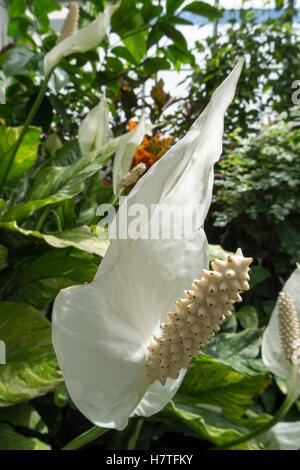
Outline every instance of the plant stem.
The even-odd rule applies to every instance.
[[[39,219],[37,223],[36,228],[37,231],[41,231],[43,227],[45,221],[50,211],[51,207],[52,206],[47,206],[42,213],[42,214]]]
[[[282,405],[273,418],[263,425],[256,428],[252,431],[246,435],[240,438],[222,445],[213,447],[209,450],[223,450],[228,449],[239,444],[246,442],[269,430],[276,424],[283,419],[286,414],[292,405],[295,399],[296,395],[297,384],[298,378],[298,364],[292,364],[291,367],[289,389],[288,394],[285,400]]]
[[[101,427],[94,426],[94,427],[78,436],[61,449],[62,450],[76,450],[93,441],[102,435],[103,435],[110,430],[109,429],[99,428]]]
[[[7,166],[4,173],[1,184],[0,189],[0,194],[2,193],[9,173],[13,164],[18,150],[27,131],[28,127],[31,123],[37,112],[44,97],[47,87],[52,71],[52,69],[45,78],[43,82],[37,97],[29,113],[25,122],[21,133],[13,149]]]
[[[56,221],[57,227],[58,232],[62,232],[62,225],[60,217],[55,210],[56,209],[52,209],[52,212],[54,216]]]
[[[143,423],[143,419],[139,419],[137,422],[134,433],[130,439],[129,439],[127,447],[127,450],[134,450],[136,446],[139,436]]]

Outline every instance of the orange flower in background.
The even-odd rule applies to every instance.
[[[173,137],[161,139],[162,134],[158,134],[153,137],[149,138],[145,135],[142,144],[138,148],[134,156],[132,164],[132,168],[141,163],[145,163],[148,169],[158,160],[161,158],[174,139]],[[129,131],[131,131],[139,125],[136,122],[129,120]]]

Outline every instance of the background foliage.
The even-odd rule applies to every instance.
[[[69,397],[52,348],[50,330],[52,302],[61,288],[92,281],[109,241],[98,238],[96,208],[101,202],[112,202],[111,162],[131,119],[138,120],[143,111],[155,123],[167,123],[166,129],[176,139],[183,135],[206,105],[212,92],[232,68],[237,57],[245,53],[247,61],[237,91],[237,96],[227,115],[225,126],[227,133],[221,162],[217,165],[213,202],[206,224],[206,232],[211,243],[211,257],[220,257],[223,248],[232,251],[241,245],[246,255],[256,258],[251,274],[251,291],[244,295],[244,304],[225,324],[220,334],[194,359],[178,394],[159,414],[140,422],[133,419],[123,433],[111,431],[92,445],[96,449],[122,449],[130,447],[147,449],[188,448],[210,448],[212,443],[222,444],[240,436],[275,413],[283,399],[285,387],[283,382],[274,383],[260,358],[260,346],[263,328],[267,323],[283,281],[289,276],[300,256],[299,228],[299,168],[300,142],[299,109],[291,104],[291,83],[299,77],[299,35],[292,26],[293,10],[283,8],[283,2],[276,2],[282,14],[280,18],[257,23],[252,11],[241,10],[241,22],[229,24],[226,38],[217,31],[191,51],[179,27],[192,24],[182,12],[206,18],[207,22],[221,20],[224,12],[203,2],[188,2],[169,0],[162,2],[123,0],[122,5],[113,16],[110,36],[102,42],[98,50],[74,54],[61,62],[50,81],[48,91],[11,168],[0,201],[0,337],[7,345],[7,365],[0,365],[0,449],[57,449],[91,426],[74,406]],[[10,81],[6,91],[6,105],[0,105],[0,181],[7,167],[7,155],[19,136],[25,119],[38,93],[43,76],[42,63],[44,54],[54,46],[58,35],[50,26],[48,14],[62,7],[54,0],[10,0],[8,34],[10,42],[0,53],[0,67]],[[106,87],[111,114],[111,128],[114,138],[99,151],[82,156],[78,144],[78,127],[87,113],[99,100]],[[186,81],[187,99],[165,93],[159,71],[166,70],[179,71],[188,68],[191,73]],[[79,27],[88,24],[104,7],[102,0],[92,0],[80,8]],[[300,419],[296,404],[287,416],[290,421]],[[50,143],[55,133],[63,144],[57,149]],[[250,448],[261,448],[259,441],[253,441]],[[262,114],[270,116],[268,122],[261,123]],[[201,65],[195,58],[202,52]],[[243,444],[240,448],[249,449],[251,444]]]

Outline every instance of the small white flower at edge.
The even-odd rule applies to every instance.
[[[290,375],[290,369],[291,365],[284,353],[282,349],[278,320],[278,301],[273,311],[268,325],[263,335],[262,348],[262,359],[264,363],[272,373],[284,379],[289,379]],[[299,265],[289,278],[281,291],[290,295],[295,305],[297,314],[298,322],[300,325],[300,272]],[[299,364],[299,374],[297,388],[297,394],[300,394],[300,362]]]
[[[104,94],[100,101],[87,115],[80,126],[78,135],[80,148],[83,155],[84,154],[94,150],[98,150],[106,143],[108,139],[109,129],[109,111]]]
[[[295,422],[282,422],[277,424],[269,431],[261,435],[259,439],[264,445],[267,450],[296,450],[300,449],[300,420]]]
[[[84,52],[94,48],[102,41],[106,34],[111,17],[116,9],[119,7],[121,2],[114,5],[107,5],[103,13],[99,14],[97,18],[86,27],[75,32],[60,42],[47,53],[44,59],[44,71],[46,76],[54,67],[56,67],[62,58],[76,52]]]
[[[92,283],[63,289],[56,298],[53,309],[53,345],[71,397],[78,409],[96,426],[124,430],[131,415],[150,416],[161,410],[175,394],[184,376],[185,370],[181,370],[178,379],[168,378],[164,386],[156,380],[150,386],[146,379],[146,363],[149,351],[148,347],[161,322],[165,321],[167,312],[172,310],[173,304],[194,278],[199,277],[201,270],[208,267],[208,246],[203,225],[211,200],[214,173],[213,166],[221,155],[224,115],[234,96],[236,86],[244,61],[242,57],[231,73],[214,93],[209,104],[185,136],[175,145],[140,179],[127,198],[127,204],[122,204],[112,225],[120,225],[134,204],[139,203],[150,209],[151,204],[183,205],[188,204],[196,209],[200,203],[203,210],[197,227],[198,236],[188,244],[191,249],[186,250],[185,239],[113,239]],[[173,224],[183,224],[183,220],[175,220]]]

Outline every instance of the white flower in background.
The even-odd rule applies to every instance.
[[[0,104],[5,104],[6,100],[6,93],[5,84],[3,80],[0,75]]]
[[[124,139],[115,155],[113,169],[113,186],[114,194],[116,194],[120,191],[122,178],[130,171],[131,165],[136,151],[139,146],[142,142],[146,131],[145,128],[145,118],[143,115],[138,126],[132,131],[128,133],[127,137]]]
[[[105,93],[100,101],[87,115],[80,126],[78,135],[80,148],[83,155],[84,154],[94,150],[98,150],[106,143],[108,139],[109,129],[109,112],[105,97]]]
[[[281,340],[279,326],[278,316],[280,308],[281,298],[279,297],[270,319],[269,323],[263,335],[262,348],[262,358],[264,363],[272,373],[284,379],[289,379],[291,363],[286,357],[284,345]],[[292,274],[285,284],[282,290],[283,293],[289,294],[295,306],[298,322],[299,325],[300,321],[300,271],[299,266]],[[299,365],[299,375],[297,389],[297,393],[300,394],[300,363]],[[295,348],[299,349],[299,345],[295,344]]]
[[[124,430],[131,415],[149,416],[161,410],[175,394],[184,376],[185,370],[181,370],[178,379],[168,378],[163,386],[157,379],[150,385],[147,378],[146,365],[153,334],[159,333],[160,323],[166,320],[167,312],[171,311],[173,303],[190,284],[191,280],[199,276],[202,269],[208,267],[208,244],[202,227],[211,201],[214,172],[213,167],[222,152],[222,138],[224,122],[224,115],[234,96],[236,85],[245,59],[241,59],[234,69],[213,95],[209,104],[183,139],[175,145],[159,160],[150,169],[138,182],[118,211],[112,226],[121,226],[136,204],[143,204],[146,209],[153,204],[190,204],[195,210],[200,203],[203,209],[197,228],[198,236],[190,241],[191,250],[186,250],[185,239],[145,239],[141,238],[113,239],[93,282],[87,285],[70,287],[61,291],[55,301],[53,311],[53,343],[71,398],[82,413],[97,426]],[[183,220],[175,220],[173,224],[183,224]]]
[[[300,420],[295,422],[284,422],[276,424],[272,429],[261,436],[259,438],[262,442],[267,450],[296,450],[300,449]]]
[[[93,49],[102,41],[106,34],[110,21],[111,17],[120,4],[120,2],[115,5],[107,5],[103,13],[99,14],[97,18],[86,27],[70,34],[73,29],[74,32],[74,21],[69,25],[67,33],[64,35],[71,34],[62,40],[47,53],[44,59],[44,70],[46,75],[55,67],[56,67],[62,58],[76,52],[84,52]]]

